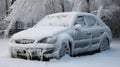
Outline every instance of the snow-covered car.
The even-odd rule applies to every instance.
[[[71,56],[77,55],[77,54],[85,52],[97,50],[102,51],[104,51],[110,48],[110,43],[112,39],[112,36],[110,28],[98,17],[94,15],[89,13],[79,12],[65,12],[63,13],[57,13],[49,15],[48,15],[45,17],[33,27],[23,31],[17,33],[12,36],[9,43],[10,45],[10,51],[11,57],[15,57],[24,56],[28,58],[29,59],[36,57],[39,59],[43,60],[45,58],[55,58],[59,59],[66,54],[67,54]]]

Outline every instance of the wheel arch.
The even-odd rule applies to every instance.
[[[110,47],[111,38],[110,38],[108,33],[104,32],[101,38],[100,43],[105,39],[107,39]]]
[[[74,44],[74,40],[73,39],[69,34],[65,33],[64,34],[60,34],[58,37],[59,40],[63,42],[64,41],[68,41],[68,46],[70,47],[70,51],[72,52],[73,55]],[[59,41],[59,43],[60,43],[60,42]]]

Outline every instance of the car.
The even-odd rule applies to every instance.
[[[110,42],[112,41],[112,37],[111,30],[100,18],[95,15],[89,13],[81,12],[62,12],[64,13],[59,13],[51,14],[46,16],[35,25],[31,28],[22,31],[17,33],[12,36],[9,43],[10,47],[10,53],[11,57],[16,58],[20,56],[23,56],[27,58],[27,59],[31,59],[35,57],[36,57],[41,60],[42,60],[45,58],[49,59],[54,58],[59,59],[65,55],[67,54],[70,56],[74,56],[82,53],[91,51],[98,50],[101,52],[109,49],[110,47]]]

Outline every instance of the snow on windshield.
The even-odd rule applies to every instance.
[[[49,15],[47,16],[40,21],[37,25],[38,26],[59,26],[68,27],[70,22],[67,20],[70,20],[70,17],[67,15]]]

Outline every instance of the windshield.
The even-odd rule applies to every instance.
[[[49,15],[47,16],[40,21],[36,26],[36,27],[39,26],[59,26],[68,27],[69,25],[69,21],[68,23],[69,18],[68,15]]]

